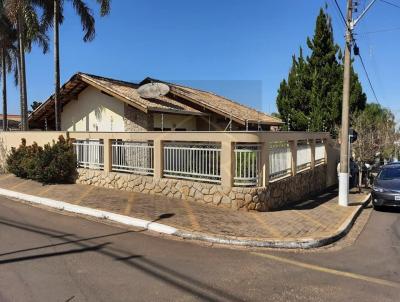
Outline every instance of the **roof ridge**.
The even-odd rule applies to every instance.
[[[82,76],[87,76],[102,80],[110,81],[116,83],[117,83],[128,86],[133,86],[133,88],[138,88],[136,87],[141,86],[137,83],[121,80],[116,79],[102,76],[87,73],[79,72],[77,73]]]

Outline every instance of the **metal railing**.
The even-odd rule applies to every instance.
[[[77,160],[78,167],[100,170],[104,168],[104,143],[100,140],[78,140],[73,143]]]
[[[297,171],[302,171],[307,169],[311,167],[311,146],[308,141],[299,141],[297,147]]]
[[[255,186],[259,184],[260,171],[261,155],[261,144],[235,144],[234,155],[235,153],[235,167],[234,186]]]
[[[316,165],[320,164],[325,163],[325,145],[323,141],[319,140],[317,140],[315,146],[315,165]]]
[[[220,165],[221,149],[219,144],[213,143],[176,142],[166,142],[163,147],[164,164],[163,175],[167,177],[185,179],[216,183],[221,183],[221,172]]]
[[[127,172],[137,174],[150,175],[154,175],[154,148],[152,142],[136,142],[130,141],[114,140],[112,143],[112,171]]]
[[[269,180],[275,180],[279,178],[290,176],[292,173],[292,156],[290,147],[288,141],[282,141],[278,142],[274,142],[270,144],[269,153]]]

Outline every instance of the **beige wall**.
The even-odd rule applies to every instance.
[[[104,132],[117,131],[124,131],[124,103],[112,97],[102,93],[97,88],[89,87],[80,93],[77,100],[73,100],[66,104],[63,108],[61,119],[61,129],[65,131],[100,131]]]
[[[163,127],[165,128],[169,128],[173,130],[177,128],[182,128],[186,130],[187,131],[195,131],[197,130],[196,125],[196,117],[194,116],[180,115],[168,114],[164,114],[163,123]],[[160,114],[156,114],[155,112],[154,117],[154,128],[162,128],[162,115]]]

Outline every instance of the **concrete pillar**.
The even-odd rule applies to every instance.
[[[269,183],[269,142],[265,142],[262,144],[261,151],[261,157],[260,164],[261,168],[260,175],[260,183],[259,185],[263,187],[267,187]]]
[[[296,140],[292,141],[290,141],[289,144],[291,152],[292,162],[292,176],[295,176],[297,173],[297,147],[298,141]]]
[[[161,179],[163,176],[163,141],[159,139],[155,139],[154,142],[154,178],[157,179]]]
[[[110,139],[105,139],[103,140],[104,148],[104,172],[108,173],[112,171],[112,140]]]
[[[233,186],[233,182],[234,168],[235,167],[234,160],[235,160],[233,147],[233,143],[230,141],[222,141],[221,144],[221,182],[222,186],[229,188]]]
[[[310,139],[312,140],[309,140],[309,142],[311,149],[311,161],[310,168],[313,169],[315,168],[315,151],[316,143],[314,139]]]

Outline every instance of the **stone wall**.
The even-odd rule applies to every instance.
[[[270,183],[268,187],[264,188],[245,188],[241,187],[225,188],[219,185],[165,178],[157,180],[152,177],[123,173],[118,173],[112,172],[107,174],[101,171],[82,169],[78,169],[79,176],[76,183],[80,183],[141,193],[162,195],[171,198],[195,201],[216,206],[220,206],[233,209],[239,209],[263,211],[275,210],[281,208],[286,205],[300,200],[309,194],[313,194],[324,190],[326,186],[326,165],[321,165],[312,170],[305,171],[298,174],[294,177],[290,177]]]
[[[126,132],[135,132],[152,131],[153,129],[153,118],[151,114],[147,114],[127,104],[124,104],[124,128]]]

